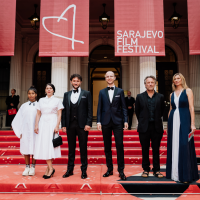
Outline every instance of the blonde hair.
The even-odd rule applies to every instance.
[[[173,76],[172,81],[172,90],[175,91],[176,89],[176,87],[174,83],[174,80],[177,75],[179,75],[182,81],[182,87],[185,89],[189,88],[188,87],[186,83],[186,81],[184,77],[181,73],[177,73]]]

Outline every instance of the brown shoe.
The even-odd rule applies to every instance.
[[[147,178],[149,176],[149,172],[147,171],[143,171],[142,175],[140,175],[144,178]]]
[[[159,171],[152,174],[154,175],[154,176],[158,178],[163,178],[164,177],[163,174],[162,175]]]

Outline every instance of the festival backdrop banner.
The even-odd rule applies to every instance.
[[[54,57],[65,56],[89,56],[89,0],[41,0],[40,21],[40,26],[39,49],[39,56],[50,56]]]
[[[187,0],[188,8],[188,21],[189,39],[189,54],[192,55],[200,55],[200,10],[199,12],[200,4],[200,0]]]
[[[115,55],[118,56],[165,56],[164,26],[163,4],[163,0],[116,0],[114,1],[115,17],[114,15],[115,21]]]
[[[14,52],[15,36],[15,27],[16,9],[16,0],[0,0],[0,41],[0,56],[14,56]]]

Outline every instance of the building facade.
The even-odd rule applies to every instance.
[[[187,0],[177,0],[177,10],[182,16],[179,27],[175,30],[168,19],[173,12],[173,1],[169,0],[164,0],[164,15],[165,45],[166,57],[115,57],[114,52],[114,0],[110,0],[105,2],[101,0],[100,1],[90,0],[89,43],[89,57],[38,57],[39,45],[39,30],[33,30],[28,18],[34,11],[34,4],[38,4],[38,8],[37,13],[39,14],[40,0],[17,0],[15,44],[15,53],[13,57],[0,57],[0,72],[1,76],[0,85],[0,109],[5,117],[5,112],[6,108],[5,101],[6,96],[10,95],[10,90],[13,88],[17,90],[16,94],[20,96],[20,105],[27,101],[27,90],[31,85],[35,85],[38,90],[38,96],[43,98],[46,83],[50,82],[54,84],[56,88],[55,96],[62,99],[64,93],[72,88],[71,87],[69,78],[71,74],[78,73],[82,75],[83,79],[81,87],[86,90],[90,90],[93,98],[93,110],[94,121],[96,115],[98,100],[98,91],[106,86],[104,79],[105,72],[109,70],[114,71],[117,78],[115,84],[126,91],[131,90],[133,98],[145,90],[144,83],[144,78],[148,75],[153,75],[157,77],[157,91],[164,94],[166,103],[166,108],[164,121],[167,121],[167,114],[169,107],[169,96],[172,91],[171,85],[172,83],[172,76],[177,72],[182,73],[186,79],[187,85],[193,90],[194,96],[194,102],[196,117],[196,127],[200,128],[200,56],[189,55],[188,25],[187,18]],[[111,16],[107,29],[102,29],[101,25],[99,21],[99,17],[103,12],[102,3],[106,3],[106,13]],[[133,129],[136,127],[136,118],[134,117]]]

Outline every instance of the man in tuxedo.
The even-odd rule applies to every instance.
[[[149,176],[150,167],[149,154],[150,140],[151,140],[153,156],[153,175],[159,178],[162,178],[163,176],[160,172],[160,163],[159,152],[160,144],[163,134],[163,126],[162,119],[164,111],[165,105],[164,101],[164,97],[162,94],[156,93],[154,89],[156,85],[156,78],[153,76],[147,76],[144,81],[145,87],[146,87],[146,91],[142,93],[137,95],[135,106],[135,110],[138,121],[138,128],[137,130],[139,133],[140,142],[142,147],[142,164],[143,170],[142,177],[146,177],[145,178]]]
[[[128,118],[129,118],[128,122],[129,120],[128,125],[128,129],[131,130],[133,116],[134,110],[135,100],[132,96],[131,98],[131,93],[129,90],[127,93],[127,97],[125,99],[128,112]]]
[[[119,177],[123,180],[126,180],[126,177],[124,173],[124,157],[123,134],[123,122],[124,124],[124,129],[128,128],[127,110],[124,96],[124,92],[122,89],[118,88],[113,84],[116,78],[114,73],[112,71],[108,71],[105,76],[105,79],[108,85],[108,87],[104,89],[99,92],[99,97],[97,113],[97,128],[100,132],[102,127],[103,136],[104,144],[104,149],[106,157],[106,161],[108,169],[106,173],[102,177],[107,177],[113,174],[112,151],[111,152],[112,138],[112,130],[114,133],[117,152],[117,157]]]
[[[82,89],[81,88],[82,77],[78,74],[73,74],[70,78],[71,83],[73,88],[71,91],[65,93],[63,101],[64,108],[62,112],[62,117],[61,121],[62,127],[62,131],[67,133],[69,151],[68,158],[68,167],[67,172],[63,175],[63,179],[72,175],[73,175],[74,163],[75,157],[76,139],[77,134],[78,136],[82,166],[81,167],[82,173],[81,178],[83,179],[87,178],[87,172],[86,174],[88,164],[87,159],[87,150],[88,132],[92,126],[92,118],[93,114],[92,107],[92,102],[91,93]]]

